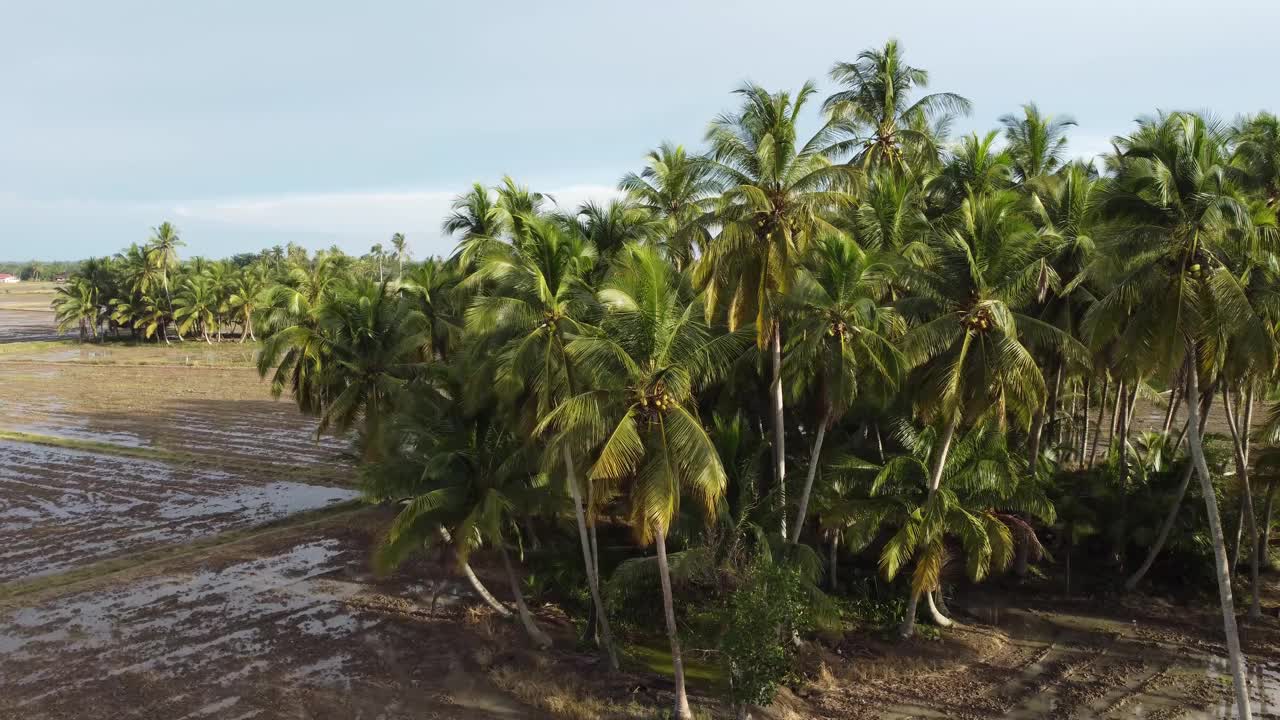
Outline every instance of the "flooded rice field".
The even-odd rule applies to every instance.
[[[5,309],[5,305],[0,305],[0,343],[53,340],[72,335],[58,332],[53,312],[49,310],[37,310],[24,307],[9,309]]]
[[[165,544],[186,542],[221,532],[255,526],[302,511],[321,508],[357,497],[354,490],[258,478],[205,466],[183,467],[137,458],[0,440],[0,583],[60,572],[88,563]]]
[[[330,436],[313,438],[315,419],[300,415],[290,399],[271,400],[268,387],[250,368],[228,368],[81,364],[72,362],[0,362],[0,377],[6,390],[0,396],[0,429],[78,440],[105,442],[134,447],[147,447],[240,460],[259,460],[291,465],[335,466],[347,442]]]
[[[479,627],[471,627],[457,616],[461,588],[452,580],[425,570],[413,581],[368,576],[368,537],[327,527],[222,549],[203,561],[173,564],[162,571],[67,593],[20,607],[0,608],[0,717],[47,718],[81,717],[182,718],[444,718],[535,717],[488,685],[482,673],[463,652],[488,644]]]

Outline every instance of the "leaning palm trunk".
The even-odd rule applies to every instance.
[[[484,602],[502,617],[509,618],[511,613],[497,598],[490,593],[466,560],[459,559],[459,568],[468,580],[473,589]],[[442,525],[438,525],[438,531],[442,538],[447,544],[452,543],[451,533]]]
[[[824,412],[817,430],[806,478],[791,536],[792,543],[798,543],[805,520],[811,493],[827,428],[831,420],[831,412],[829,408]]]
[[[594,564],[582,502],[581,491],[578,485],[574,469],[573,458],[567,445],[563,450],[563,456],[566,468],[567,480],[571,491],[589,588],[591,593],[596,614],[596,619],[599,625],[600,637],[611,670],[616,671],[620,668],[613,642],[599,587],[599,578]]]
[[[955,418],[949,420],[943,431],[942,435],[938,440],[930,475],[926,504],[932,501],[940,485],[946,460],[958,422]],[[903,622],[900,628],[900,636],[905,639],[911,637],[914,633],[915,619],[920,593],[913,588],[911,592]]]
[[[1168,539],[1175,522],[1195,469],[1194,463],[1188,462],[1172,502],[1155,540],[1150,547],[1143,563],[1126,581],[1124,586],[1126,590],[1133,591],[1151,568]],[[1207,395],[1202,401],[1199,425],[1200,433],[1204,431],[1212,399],[1212,395]],[[1170,452],[1176,452],[1176,448]]]
[[[1063,372],[1063,366],[1061,362],[1056,365],[1055,380],[1043,409],[1035,415],[1034,426],[1030,433],[1029,459],[1033,473],[1038,465],[1042,437],[1046,428],[1050,428],[1050,438],[1052,442],[1052,429],[1056,412],[1057,398],[1061,387]]]
[[[1085,461],[1086,446],[1088,437],[1089,425],[1090,399],[1090,392],[1092,388],[1092,382],[1091,379],[1085,382],[1083,390],[1083,410],[1081,414],[1081,423],[1082,425],[1079,440],[1077,460],[1077,467],[1084,467]]]
[[[1196,347],[1188,340],[1186,403],[1188,415],[1188,444],[1201,483],[1214,551],[1215,573],[1218,585],[1228,657],[1236,699],[1239,720],[1252,720],[1245,663],[1242,653],[1236,623],[1235,611],[1223,532],[1215,492],[1204,454],[1199,424],[1198,410],[1199,386]]]
[[[655,541],[663,601],[666,626],[672,655],[673,678],[675,688],[674,716],[682,720],[691,720],[692,714],[687,697],[682,658],[673,606],[673,597],[665,541],[665,530],[655,526],[653,530],[655,537]]]
[[[774,321],[771,341],[772,375],[770,387],[770,398],[774,439],[773,445],[775,468],[775,479],[778,490],[778,501],[780,510],[781,536],[787,538],[785,463],[785,442],[784,409],[781,374],[782,370],[781,327],[780,322]]]
[[[1225,383],[1223,387],[1224,410],[1229,428],[1232,434],[1235,463],[1240,481],[1241,505],[1240,511],[1241,515],[1232,565],[1234,571],[1243,541],[1242,530],[1250,540],[1250,565],[1251,601],[1248,617],[1252,620],[1261,619],[1259,563],[1256,520],[1253,503],[1248,464],[1249,427],[1253,397],[1253,392],[1251,387],[1246,392],[1243,424],[1237,421],[1239,419],[1232,405],[1230,393]]]
[[[934,596],[941,592],[940,589],[925,593],[927,606],[934,623],[943,628],[950,628],[956,625],[955,621],[945,616],[936,601]]]
[[[528,608],[505,546],[499,543],[498,548],[509,582],[520,620],[529,638],[537,648],[544,649],[550,648],[553,644],[551,640],[539,626]]]

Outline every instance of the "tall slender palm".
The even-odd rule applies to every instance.
[[[774,474],[782,507],[781,534],[786,537],[785,433],[781,376],[783,336],[779,314],[781,302],[790,289],[795,271],[809,244],[821,234],[836,231],[826,217],[827,213],[851,205],[852,168],[831,162],[837,126],[829,120],[804,145],[799,142],[797,126],[800,113],[816,89],[807,83],[793,96],[786,92],[771,93],[756,85],[746,85],[737,91],[744,104],[738,112],[721,116],[713,122],[707,136],[710,146],[706,164],[709,177],[722,188],[713,215],[721,231],[708,244],[694,271],[695,282],[705,290],[708,318],[719,312],[722,299],[728,298],[727,317],[730,331],[754,321],[759,348],[770,347],[772,367],[770,399],[773,429]]]
[[[662,242],[668,256],[679,271],[690,265],[707,243],[710,234],[702,220],[710,207],[709,201],[716,193],[717,187],[708,176],[706,166],[696,158],[688,155],[683,146],[665,143],[648,154],[645,169],[638,174],[629,172],[619,183],[619,189],[625,191],[636,205],[646,210],[665,224]]]
[[[1114,289],[1096,303],[1085,322],[1095,339],[1124,335],[1138,341],[1129,347],[1147,349],[1147,361],[1165,375],[1184,367],[1185,399],[1188,415],[1186,435],[1206,505],[1227,646],[1240,718],[1251,718],[1245,668],[1238,637],[1226,549],[1214,487],[1205,458],[1199,426],[1201,374],[1212,371],[1220,340],[1250,314],[1247,296],[1227,266],[1223,244],[1233,231],[1249,225],[1250,217],[1243,197],[1230,180],[1224,127],[1193,113],[1170,113],[1143,120],[1135,132],[1114,142],[1120,153],[1115,160],[1116,180],[1105,196],[1104,207],[1126,224],[1113,242],[1113,256],[1119,263]]]
[[[533,215],[517,217],[512,225],[516,233],[512,244],[495,243],[485,246],[483,255],[476,259],[476,270],[463,284],[490,288],[477,296],[465,313],[466,332],[480,340],[472,350],[487,353],[495,365],[496,387],[499,395],[518,404],[521,417],[517,425],[524,432],[536,435],[536,424],[574,393],[574,364],[565,351],[570,338],[586,332],[595,309],[584,279],[592,272],[596,259],[596,249],[579,233],[565,232],[564,225],[553,218]],[[613,670],[619,667],[601,591],[600,584],[577,472],[580,459],[566,443],[559,448],[560,458],[550,462],[562,464],[574,507],[588,583],[595,608],[603,649]]]
[[[391,239],[391,244],[394,251],[394,256],[398,264],[397,279],[403,277],[404,267],[404,263],[410,256],[406,239],[404,233],[394,233]]]
[[[791,541],[798,543],[805,519],[827,429],[842,418],[865,383],[891,393],[900,379],[902,363],[894,343],[905,327],[897,312],[883,303],[889,295],[888,268],[877,264],[850,239],[838,234],[825,236],[813,245],[807,271],[800,274],[788,303],[788,316],[793,322],[783,371],[794,399],[812,391],[818,408],[816,430],[807,473],[791,534]]]
[[[380,242],[371,246],[370,253],[377,264],[378,272],[378,282],[380,283],[384,282],[383,262],[385,257],[385,253],[383,245]]]
[[[640,544],[655,544],[675,681],[675,716],[692,718],[687,696],[667,559],[666,536],[684,494],[694,499],[710,518],[725,488],[725,474],[715,447],[699,419],[694,394],[697,384],[727,366],[749,341],[740,334],[716,337],[701,321],[692,290],[654,248],[632,244],[624,249],[598,296],[607,311],[600,332],[575,338],[567,348],[584,375],[584,390],[565,399],[542,423],[545,428],[558,430],[561,443],[600,450],[588,475],[592,481],[623,483],[628,487],[630,524]]]
[[[1056,171],[1061,167],[1067,146],[1066,130],[1076,125],[1075,121],[1068,117],[1058,117],[1043,114],[1033,102],[1022,106],[1022,115],[1006,114],[1000,118],[1012,163],[1015,178],[1021,183],[1032,183]]]
[[[933,153],[934,137],[928,131],[929,123],[947,115],[968,113],[972,104],[964,97],[948,92],[928,94],[912,101],[912,90],[928,86],[928,71],[905,64],[901,47],[896,40],[889,40],[882,49],[869,49],[861,52],[853,62],[841,62],[834,65],[830,73],[832,80],[846,88],[833,93],[824,103],[824,110],[843,121],[843,125],[850,138],[843,146],[857,149],[853,161],[866,167],[881,166],[900,172],[911,170],[921,157]]]

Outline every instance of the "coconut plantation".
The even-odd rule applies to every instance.
[[[1051,87],[979,131],[965,86],[941,86],[906,45],[891,39],[812,68],[813,82],[726,85],[700,135],[653,139],[605,195],[581,201],[501,171],[455,187],[440,226],[448,251],[427,251],[409,231],[383,235],[367,251],[268,241],[260,252],[198,252],[183,215],[158,216],[129,243],[78,261],[12,261],[0,303],[0,715],[17,717],[292,718],[1259,718],[1280,716],[1280,554],[1272,534],[1280,472],[1280,119],[1265,107],[1242,115],[1154,106],[1089,155],[1077,149],[1078,122]]]

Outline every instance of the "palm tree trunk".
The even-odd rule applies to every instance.
[[[1109,376],[1104,374],[1104,383],[1100,396],[1100,400],[1096,425],[1092,443],[1087,462],[1087,467],[1092,467],[1098,448],[1106,409],[1109,386]]]
[[[674,715],[681,720],[691,720],[693,716],[687,698],[682,658],[673,606],[673,599],[665,541],[665,530],[656,526],[653,529],[655,540],[663,600],[665,621],[671,650],[675,692]]]
[[[1155,540],[1148,550],[1146,558],[1137,571],[1123,585],[1128,592],[1134,590],[1152,566],[1163,548],[1171,532],[1195,469],[1194,463],[1188,462],[1177,491]],[[1212,397],[1210,393],[1202,398],[1199,427],[1201,433],[1206,426]],[[1184,392],[1181,397],[1186,397]]]
[[[829,580],[831,593],[838,592],[838,552],[840,541],[840,535],[838,531],[831,532],[829,568]]]
[[[819,462],[820,455],[827,428],[831,420],[831,411],[829,406],[824,412],[817,431],[811,455],[805,483],[802,493],[796,517],[792,530],[791,543],[798,543],[806,517],[808,505]]]
[[[502,617],[507,618],[511,616],[510,610],[505,607],[498,599],[489,592],[484,584],[476,575],[467,561],[459,559],[459,568],[463,573],[478,596],[490,607]],[[442,525],[438,525],[437,529],[443,540],[448,544],[452,543],[451,533]]]
[[[1118,385],[1113,411],[1110,428],[1109,443],[1109,453],[1114,452],[1117,436],[1119,432],[1121,419],[1123,410],[1126,404],[1126,398],[1127,384],[1122,381]]]
[[[786,502],[786,488],[784,407],[781,376],[782,366],[781,333],[781,323],[775,320],[771,341],[772,375],[770,389],[770,398],[774,438],[773,443],[775,470],[775,480],[778,490],[778,502],[780,510],[781,537],[787,537]]]
[[[1092,388],[1092,379],[1090,378],[1084,383],[1083,402],[1083,411],[1081,417],[1082,426],[1079,441],[1079,450],[1077,458],[1077,467],[1085,467],[1085,461],[1086,446],[1088,438],[1090,402],[1090,392]]]
[[[945,616],[936,602],[935,598],[935,594],[940,593],[940,589],[925,593],[927,606],[934,623],[943,628],[950,628],[956,625],[955,621]]]
[[[934,454],[930,475],[926,504],[932,501],[940,485],[946,461],[958,422],[957,418],[952,418],[944,428],[943,433],[938,439]],[[900,628],[900,636],[905,639],[910,637],[914,634],[915,617],[920,595],[913,589],[909,598],[906,615]]]
[[[1241,514],[1231,568],[1234,573],[1237,563],[1245,532],[1250,540],[1249,545],[1252,549],[1250,556],[1251,602],[1248,616],[1252,621],[1261,618],[1258,556],[1256,539],[1258,535],[1254,510],[1248,464],[1249,427],[1237,422],[1238,416],[1232,405],[1232,399],[1227,385],[1223,384],[1224,409],[1229,429],[1233,439],[1233,446],[1237,472],[1240,481],[1241,503],[1240,510]],[[1252,386],[1246,392],[1246,403],[1245,418],[1251,420]]]
[[[1200,478],[1214,551],[1214,561],[1229,662],[1237,704],[1238,720],[1252,720],[1245,663],[1241,650],[1237,626],[1224,538],[1214,487],[1205,458],[1199,426],[1198,409],[1199,387],[1196,349],[1193,342],[1187,341],[1187,384],[1186,391],[1188,419],[1188,442],[1195,467]]]
[[[1046,426],[1052,428],[1056,411],[1057,397],[1060,391],[1063,370],[1062,363],[1057,362],[1055,372],[1055,380],[1043,409],[1034,416],[1033,427],[1029,436],[1029,459],[1033,473],[1038,463],[1042,437]]]
[[[1168,436],[1176,416],[1178,404],[1180,399],[1181,385],[1174,384],[1170,390],[1170,395],[1169,404],[1162,427],[1162,434]]]
[[[1260,528],[1257,552],[1260,562],[1267,562],[1269,567],[1270,532],[1272,523],[1272,513],[1274,497],[1279,484],[1272,480],[1267,490],[1263,513],[1263,522]]]
[[[530,640],[540,649],[546,650],[552,646],[552,641],[538,625],[531,613],[523,597],[519,582],[515,573],[506,548],[504,544],[498,543],[499,552],[504,565],[520,620]]]
[[[577,482],[572,455],[567,445],[563,450],[563,457],[566,468],[567,481],[570,487],[578,527],[580,542],[586,568],[588,582],[599,625],[601,639],[611,671],[619,670],[619,665],[602,599],[590,545],[580,489]]]

